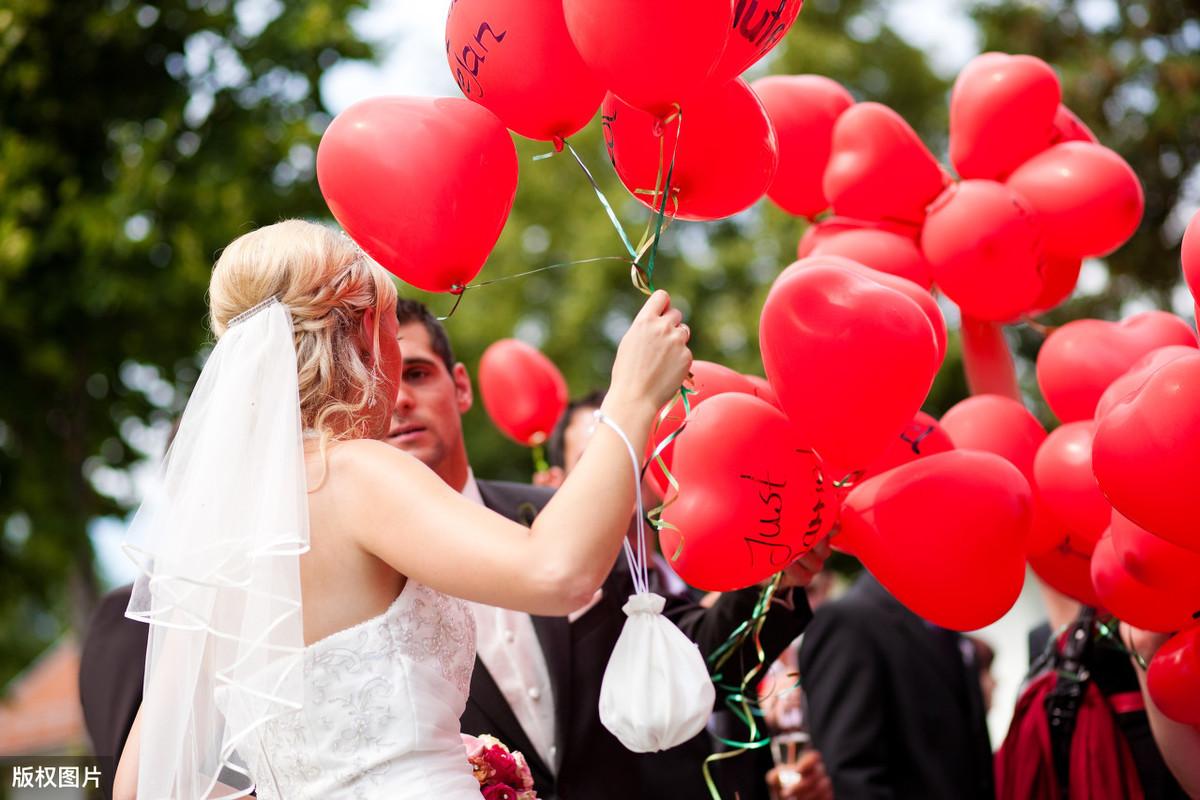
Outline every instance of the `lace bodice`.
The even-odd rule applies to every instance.
[[[321,798],[357,800],[427,798],[442,800],[479,800],[479,788],[469,769],[459,733],[459,718],[465,706],[475,655],[474,620],[466,604],[409,580],[400,595],[383,614],[307,646],[304,657],[305,700],[303,708],[266,723],[256,733],[253,744],[238,747],[254,778],[260,800]]]

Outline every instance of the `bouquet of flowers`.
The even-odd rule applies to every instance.
[[[529,767],[524,756],[518,751],[512,751],[495,737],[488,735],[478,737],[462,734],[472,772],[480,785],[481,794],[485,800],[537,800]]]

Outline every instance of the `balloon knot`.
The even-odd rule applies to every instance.
[[[560,153],[563,151],[565,144],[565,139],[559,136],[555,136],[552,141],[552,143],[555,149],[555,152]]]
[[[461,284],[453,284],[449,289],[449,293],[456,296],[461,296],[464,292],[466,287]]]

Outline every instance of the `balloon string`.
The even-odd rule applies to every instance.
[[[457,297],[454,305],[448,314],[438,317],[438,321],[444,321],[450,318],[458,308],[466,291],[529,276],[539,273],[573,266],[610,261],[616,261],[627,265],[631,261],[625,256],[604,256],[558,263],[539,268],[475,283],[462,287],[456,286],[451,290]]]
[[[655,448],[642,470],[642,477],[652,464],[657,464],[668,484],[666,495],[661,503],[647,513],[647,517],[653,527],[658,531],[679,529],[661,517],[668,507],[678,500],[680,489],[678,481],[664,461],[661,456],[665,449],[682,434],[692,416],[692,407],[689,396],[695,394],[696,390],[683,385],[673,401],[663,408],[656,419],[654,429],[655,433],[675,408],[676,403],[681,403],[684,411],[684,417],[679,427],[660,442]],[[679,543],[675,552],[668,557],[673,564],[682,553],[684,541],[680,532]]]
[[[1121,640],[1116,626],[1110,625],[1108,620],[1098,618],[1095,623],[1100,638],[1109,642],[1119,651],[1132,658],[1139,667],[1144,671],[1148,668],[1148,664],[1140,654],[1130,648]]]
[[[672,204],[671,218],[674,219],[678,209],[678,201],[673,193],[678,188],[671,185],[681,136],[683,115],[680,106],[676,103],[675,112],[662,121],[662,125],[676,124],[676,133],[671,156],[668,163],[665,148],[665,132],[659,134],[659,162],[653,193],[635,189],[634,194],[650,194],[657,208],[657,212],[649,222],[638,248],[638,256],[631,270],[631,278],[635,286],[646,295],[652,294],[655,289],[653,278],[658,248],[667,218],[666,209],[669,200]],[[645,253],[649,245],[649,260],[644,270],[640,264],[641,256]]]
[[[1022,321],[1030,328],[1044,337],[1047,337],[1057,330],[1058,326],[1048,325],[1043,324],[1037,321],[1030,316],[1027,315],[1022,317]]]
[[[639,254],[630,241],[611,204],[591,172],[576,150],[569,141],[563,140],[566,148],[571,154],[580,167],[593,189],[613,226],[617,232],[631,259],[635,262],[639,259]]]
[[[750,617],[739,625],[719,648],[709,655],[708,660],[713,672],[712,680],[717,687],[726,693],[724,702],[730,711],[748,727],[748,738],[744,741],[728,740],[718,736],[722,742],[733,749],[708,756],[701,767],[705,782],[713,800],[722,800],[712,778],[711,765],[718,761],[737,757],[748,751],[762,748],[771,741],[765,731],[760,735],[756,717],[763,716],[756,695],[747,690],[766,665],[766,654],[761,642],[761,632],[773,598],[782,580],[782,573],[777,573],[764,585]],[[756,663],[747,671],[738,685],[724,683],[722,670],[732,656],[738,652],[750,640],[754,642]]]

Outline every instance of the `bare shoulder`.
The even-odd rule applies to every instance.
[[[355,439],[329,446],[328,457],[329,478],[359,486],[368,486],[382,482],[392,484],[398,478],[410,478],[418,480],[434,475],[427,467],[414,457],[383,442],[372,439]]]

